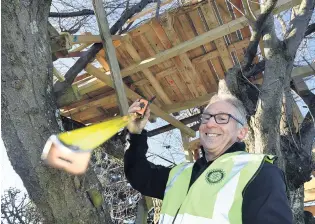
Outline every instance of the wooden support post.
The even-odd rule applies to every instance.
[[[148,68],[146,68],[142,70],[143,73],[147,79],[151,83],[153,87],[156,91],[159,96],[163,101],[166,104],[172,104],[172,102],[163,89],[159,82],[156,78]],[[137,51],[134,47],[131,42],[131,37],[127,34],[125,34],[123,43],[125,49],[133,59],[136,62],[140,62],[141,60],[141,58]]]
[[[189,149],[189,136],[188,136],[184,133],[181,131],[182,142],[185,155],[185,157],[187,161],[193,162],[193,157],[192,153]]]
[[[98,23],[98,25],[100,32],[102,38],[104,51],[105,51],[108,59],[111,73],[111,76],[113,80],[113,84],[114,88],[116,91],[118,101],[120,112],[123,116],[128,114],[128,109],[129,107],[127,98],[125,93],[124,84],[121,76],[120,71],[119,65],[117,60],[116,55],[115,49],[113,45],[109,28],[107,19],[102,0],[93,0],[93,5]]]
[[[174,126],[181,130],[186,134],[191,137],[195,137],[195,131],[194,131],[173,117],[166,113],[158,107],[153,103],[150,106],[151,112],[160,117]],[[107,84],[109,86],[113,87],[113,84],[109,76],[105,75],[104,72],[103,72],[91,64],[88,64],[85,69],[87,72],[96,77]],[[141,96],[135,92],[133,91],[124,84],[124,88],[128,98],[133,101],[137,100],[137,99],[141,98]]]

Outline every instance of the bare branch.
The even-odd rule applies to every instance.
[[[313,33],[314,31],[315,33],[315,23],[311,24],[307,27],[307,28],[305,32],[304,38],[305,37]]]
[[[83,16],[94,15],[94,11],[89,9],[83,9],[83,10],[72,12],[64,12],[66,13],[60,12],[51,12],[49,13],[49,17],[56,18],[63,18],[76,17]]]
[[[293,58],[295,57],[296,51],[298,47],[305,35],[306,30],[312,14],[313,12],[315,1],[313,0],[303,0],[300,5],[295,17],[294,18],[290,23],[290,27],[288,31],[285,36],[286,36],[286,38],[285,42],[287,46],[289,55]]]
[[[92,61],[97,53],[101,50],[103,46],[102,43],[96,43],[87,51],[85,55],[79,58],[73,66],[69,69],[65,75],[65,80],[66,81],[62,82],[57,81],[54,86],[54,91],[57,96],[61,95],[73,82],[77,75],[85,68],[88,63]],[[146,5],[153,2],[153,0],[142,0],[142,1],[124,12],[123,14],[110,29],[110,33],[113,35],[117,33],[121,27],[125,24],[126,21],[130,18],[136,13],[140,12]]]
[[[285,22],[282,16],[283,15],[277,14],[279,15],[276,15],[277,20],[278,19],[280,24],[282,28],[282,35],[285,35],[287,31],[286,23]]]

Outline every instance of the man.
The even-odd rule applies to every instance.
[[[256,154],[245,153],[245,144],[241,142],[246,136],[248,129],[246,123],[246,111],[241,101],[231,95],[216,95],[210,100],[201,117],[201,124],[199,129],[201,148],[204,156],[193,163],[184,163],[171,168],[165,167],[148,162],[145,155],[148,149],[146,132],[144,128],[150,114],[150,109],[146,112],[145,117],[134,121],[127,127],[130,133],[129,146],[124,156],[125,170],[126,177],[133,187],[144,195],[162,199],[163,201],[159,223],[183,223],[236,224],[292,224],[292,215],[286,194],[286,187],[283,172],[273,164],[274,157]],[[133,113],[140,109],[138,102],[134,102],[129,108],[129,112]]]

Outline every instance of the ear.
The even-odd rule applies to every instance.
[[[248,127],[246,126],[244,126],[238,130],[238,134],[237,139],[238,137],[239,141],[241,141],[246,138],[248,131]]]

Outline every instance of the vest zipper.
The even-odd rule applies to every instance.
[[[177,211],[173,220],[172,224],[174,224],[175,221],[178,213],[182,205],[181,205]],[[186,195],[187,197],[187,194]]]
[[[243,190],[242,195],[243,197],[244,195],[244,194],[248,186],[258,174],[262,168],[265,161],[265,157],[267,156],[265,156],[262,161],[259,167],[255,173],[252,177],[247,183]]]

